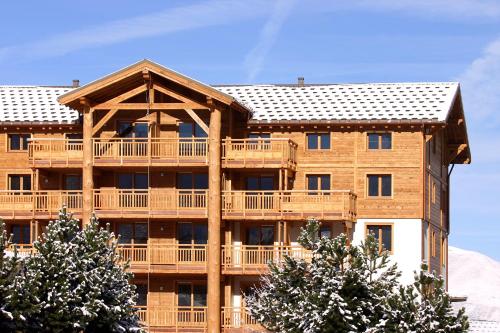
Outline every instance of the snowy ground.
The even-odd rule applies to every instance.
[[[449,293],[453,296],[467,296],[468,300],[464,303],[455,303],[456,306],[465,306],[467,314],[471,319],[480,320],[500,321],[500,262],[499,262],[480,253],[461,249],[449,246]]]

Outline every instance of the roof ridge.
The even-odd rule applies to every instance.
[[[458,81],[420,81],[418,82],[376,82],[354,83],[312,83],[301,85],[294,83],[273,83],[251,84],[212,84],[211,87],[275,87],[304,87],[327,86],[338,86],[361,85],[365,86],[370,85],[420,85],[424,84],[429,85],[434,85],[459,84]]]

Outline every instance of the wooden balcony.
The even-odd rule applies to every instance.
[[[82,199],[82,191],[67,191],[51,190],[49,191],[0,191],[0,217],[6,219],[28,219],[35,218],[48,219],[57,217],[60,209],[64,204],[69,211],[79,215],[81,212],[83,202]]]
[[[11,244],[8,250],[12,252],[15,250],[18,254],[20,257],[27,256],[33,253],[35,250],[33,246],[33,244]]]
[[[206,316],[207,308],[205,307],[179,307],[157,306],[149,306],[147,307],[138,307],[138,315],[140,319],[145,326],[150,328],[159,327],[167,329],[176,329],[172,332],[202,332],[206,330],[207,324],[207,314]]]
[[[82,140],[76,139],[59,139],[53,138],[49,139],[45,138],[34,138],[30,140],[29,149],[29,158],[33,167],[42,168],[56,168],[58,167],[63,168],[74,167],[78,168],[83,166],[83,145]]]
[[[147,165],[156,166],[203,166],[208,164],[208,140],[204,138],[115,138],[105,139],[95,138],[93,141],[93,163],[97,166],[143,166]]]
[[[135,244],[133,245],[121,244],[118,248],[118,253],[122,256],[123,260],[128,260],[133,271],[137,273],[147,272],[160,273],[206,273],[207,265],[207,245],[203,244],[183,245],[185,244]]]
[[[228,168],[288,168],[294,170],[296,166],[297,144],[291,140],[276,138],[274,139],[231,139],[223,140],[222,149],[222,159],[223,167]]]
[[[229,332],[233,329],[244,328],[249,329],[253,332],[267,332],[250,314],[249,310],[244,307],[223,307],[221,313],[221,323],[223,330]]]
[[[226,245],[222,247],[222,255],[221,259],[222,265],[222,269],[225,274],[261,274],[266,272],[268,268],[268,263],[272,262],[277,263],[281,262],[284,259],[285,255],[292,257],[306,260],[311,258],[312,254],[311,252],[299,246],[261,246],[239,245]]]
[[[254,220],[268,219],[275,220],[283,219],[290,220],[302,220],[313,217],[323,220],[353,221],[356,217],[356,195],[348,190],[316,191],[309,191],[293,190],[291,191],[223,191],[222,203],[223,215],[225,219]]]
[[[99,217],[114,218],[134,217],[139,218],[149,217],[164,218],[208,218],[207,204],[208,190],[202,190],[157,189],[135,190],[126,190],[114,189],[100,189],[94,190],[94,210]]]

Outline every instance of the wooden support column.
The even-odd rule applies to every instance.
[[[207,315],[208,333],[220,333],[221,327],[221,299],[220,301],[221,290],[221,193],[221,110],[215,107],[211,99],[207,101],[210,106],[209,143],[209,199],[208,222],[208,261],[207,284]]]
[[[90,106],[88,100],[82,98],[81,102],[84,106],[83,117],[83,158],[82,181],[83,196],[82,227],[87,224],[88,224],[92,215],[93,207],[93,149],[92,135],[93,131],[93,110]]]

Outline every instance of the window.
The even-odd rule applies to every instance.
[[[30,244],[30,225],[26,224],[14,224],[11,229],[12,237],[12,242],[16,244]]]
[[[330,175],[307,175],[307,189],[310,191],[315,191],[319,190],[324,191],[329,191],[331,188],[330,179]],[[312,195],[319,194],[316,192],[311,192],[308,194]]]
[[[437,246],[436,232],[433,230],[432,229],[431,236],[431,256],[434,257],[436,256],[436,244]]]
[[[324,237],[331,238],[332,233],[331,231],[331,227],[328,225],[321,225],[319,231],[319,235],[320,237]]]
[[[203,190],[208,189],[208,174],[204,173],[177,173],[177,189],[194,189]]]
[[[274,189],[274,178],[271,176],[251,176],[246,178],[246,190],[251,191],[270,191]]]
[[[329,150],[330,148],[330,133],[308,133],[307,136],[307,149],[312,150]]]
[[[82,189],[82,179],[80,175],[65,175],[64,178],[64,190],[76,191]]]
[[[372,150],[385,149],[391,149],[392,147],[392,134],[390,133],[368,133],[368,149]]]
[[[247,245],[260,246],[269,246],[274,244],[274,226],[265,225],[263,226],[258,226],[248,227],[246,234]]]
[[[125,173],[121,174],[118,174],[118,188],[121,189],[147,189],[148,187],[148,174],[146,173]]]
[[[392,225],[367,225],[367,233],[372,234],[378,243],[380,252],[384,251],[388,251],[392,253],[393,248],[392,247]]]
[[[207,244],[208,236],[208,228],[207,224],[192,223],[186,222],[181,222],[177,224],[177,238],[178,244],[188,245],[193,244],[201,244],[199,245]]]
[[[446,255],[445,251],[446,245],[446,238],[444,237],[442,237],[441,242],[441,253],[440,251],[441,258],[441,265],[442,267],[446,267]]]
[[[433,180],[432,182],[432,203],[435,204],[436,202],[436,184]]]
[[[177,286],[177,303],[178,307],[188,308],[197,307],[205,307],[207,304],[207,285],[188,283],[179,283]]]
[[[196,123],[184,122],[186,123],[179,123],[179,137],[182,138],[204,138],[208,137],[208,134]]]
[[[368,197],[392,197],[392,175],[367,175],[368,189]]]
[[[31,175],[8,175],[8,182],[9,190],[16,191],[31,191]]]
[[[28,150],[29,141],[27,140],[31,138],[31,134],[8,134],[8,138],[9,150],[12,151],[23,151]]]
[[[120,121],[118,124],[118,136],[122,138],[148,138],[148,123],[142,122],[138,122],[136,123],[128,121]]]
[[[148,286],[147,284],[136,284],[136,292],[137,296],[136,303],[137,306],[147,306]]]
[[[252,150],[270,150],[271,148],[271,141],[268,139],[272,138],[270,133],[250,133],[248,136],[249,140],[248,141],[247,149]]]
[[[147,244],[148,238],[148,223],[137,222],[139,223],[119,223],[117,230],[120,237],[118,242],[121,244]]]

